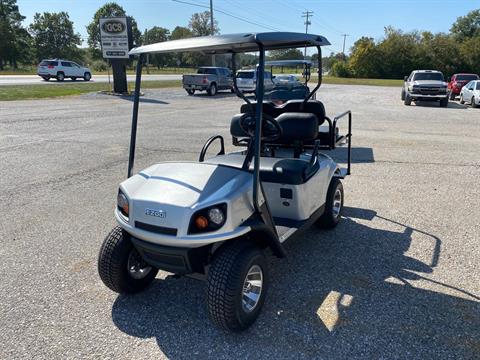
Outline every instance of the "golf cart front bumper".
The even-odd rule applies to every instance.
[[[241,226],[232,231],[224,232],[219,231],[206,233],[181,236],[162,234],[157,232],[144,230],[126,222],[122,215],[119,212],[117,208],[114,214],[119,225],[132,236],[138,239],[151,243],[163,246],[171,247],[190,248],[196,248],[218,242],[237,238],[247,233],[252,229],[248,226]]]

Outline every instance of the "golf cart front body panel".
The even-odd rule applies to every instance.
[[[243,170],[213,164],[190,162],[167,162],[152,166],[124,181],[120,186],[120,190],[128,198],[130,207],[129,219],[126,219],[117,208],[115,213],[119,225],[132,235],[140,239],[153,242],[158,244],[185,247],[199,247],[207,244],[240,236],[249,230],[239,226],[253,213],[252,196],[252,174]],[[187,233],[192,216],[199,210],[219,204],[226,204],[226,217],[225,224],[217,230],[208,232],[192,234]]]

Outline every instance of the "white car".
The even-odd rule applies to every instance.
[[[45,80],[47,81],[51,78],[55,78],[59,81],[64,81],[65,78],[70,78],[74,81],[78,78],[82,78],[86,81],[90,81],[92,74],[90,69],[86,67],[81,66],[75,62],[66,60],[58,59],[48,59],[46,60],[42,60],[38,66],[37,70],[37,74]]]
[[[274,77],[274,81],[277,86],[286,86],[290,88],[293,87],[302,85],[299,81],[297,77],[293,75],[278,75]]]
[[[460,93],[460,103],[462,104],[467,103],[471,104],[472,107],[477,108],[475,107],[480,107],[480,80],[474,80],[472,81],[471,81],[463,87]]]
[[[253,70],[241,70],[237,72],[236,78],[237,86],[240,91],[244,93],[254,93],[256,90],[256,71],[252,69]],[[264,91],[270,91],[274,88],[275,84],[273,81],[271,72],[265,70],[264,81]]]

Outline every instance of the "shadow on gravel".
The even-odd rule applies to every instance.
[[[170,103],[161,100],[143,97],[140,97],[140,103],[144,103],[163,104],[168,104]],[[120,99],[127,100],[132,102],[134,101],[134,97],[131,95],[123,95],[119,96]]]
[[[416,106],[423,107],[440,107],[439,102],[419,101],[415,103]],[[444,109],[467,109],[467,106],[456,102],[449,101],[448,105],[449,106]]]
[[[375,161],[373,149],[369,147],[351,147],[351,160],[352,164],[357,163],[374,163]],[[324,152],[328,155],[333,158],[336,162],[343,163],[347,163],[348,156],[347,147],[338,147],[332,151]]]
[[[228,334],[217,329],[209,322],[204,301],[205,283],[191,279],[168,277],[164,280],[158,280],[144,293],[127,297],[119,296],[112,307],[112,318],[117,327],[127,334],[141,338],[155,337],[160,350],[170,359],[211,358],[362,358],[366,359],[381,358],[431,359],[436,358],[475,358],[480,350],[480,298],[451,286],[428,280],[426,276],[432,273],[440,257],[441,240],[434,236],[377,215],[375,211],[355,208],[346,208],[344,221],[333,231],[323,231],[313,228],[295,241],[287,244],[287,258],[282,260],[271,258],[271,285],[264,309],[256,323],[248,331],[238,334]],[[420,245],[426,248],[427,260],[421,261],[405,255],[409,247]],[[422,279],[439,291],[455,290],[456,296],[414,287],[408,281]]]

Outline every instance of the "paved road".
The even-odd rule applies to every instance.
[[[326,85],[320,93],[330,115],[351,107],[354,113],[354,163],[351,177],[344,181],[347,211],[342,223],[333,231],[308,230],[299,240],[287,244],[288,257],[284,260],[270,258],[272,282],[264,310],[255,325],[243,334],[226,334],[214,328],[208,319],[204,304],[205,284],[189,278],[174,278],[162,271],[150,289],[135,296],[117,296],[100,282],[96,268],[97,253],[104,236],[114,226],[113,213],[118,183],[126,177],[131,100],[97,94],[51,100],[0,102],[0,274],[0,359],[128,358],[155,359],[225,358],[318,359],[478,359],[480,346],[480,207],[479,110],[453,104],[446,109],[428,105],[406,107],[399,101],[399,90],[392,88]],[[140,109],[136,170],[159,161],[176,159],[195,160],[204,141],[212,134],[228,134],[229,121],[241,103],[229,94],[213,98],[202,96],[187,97],[181,89],[147,91]]]
[[[63,84],[54,80],[46,81],[36,75],[0,75],[0,86],[9,85],[15,85],[38,84],[56,84],[60,85]],[[142,74],[142,80],[181,80],[182,76],[181,74],[164,75],[160,75],[156,74],[154,75]],[[108,75],[93,75],[91,82],[100,82],[104,83],[108,82]],[[128,81],[135,81],[135,75],[128,75],[127,77]],[[78,79],[75,83],[88,83]],[[67,79],[62,83],[68,83],[73,82],[69,79]],[[111,78],[113,82],[113,78],[111,77]]]

